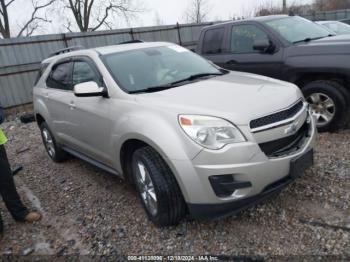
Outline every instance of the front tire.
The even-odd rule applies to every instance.
[[[304,86],[302,90],[306,99],[310,103],[312,110],[313,114],[316,118],[316,124],[319,132],[328,132],[335,131],[342,127],[343,127],[346,114],[348,108],[346,100],[343,91],[342,93],[343,88],[341,85],[335,82],[326,81],[322,80],[317,80],[319,81],[314,81]]]
[[[4,228],[3,223],[1,212],[0,213],[0,241],[3,235]]]
[[[139,149],[134,152],[132,159],[132,174],[135,185],[143,206],[150,220],[158,226],[171,226],[179,223],[186,213],[186,206],[181,191],[173,174],[168,166],[160,155],[152,148],[148,146]]]
[[[68,158],[68,154],[57,144],[55,139],[46,122],[43,122],[40,126],[41,134],[44,145],[47,152],[49,156],[53,161],[58,163],[64,161]]]

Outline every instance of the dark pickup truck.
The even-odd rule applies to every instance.
[[[248,72],[288,81],[296,84],[301,88],[307,101],[311,104],[313,112],[316,118],[319,131],[333,131],[345,125],[349,118],[348,114],[350,102],[350,36],[338,36],[334,35],[321,26],[303,18],[296,16],[279,15],[277,16],[269,16],[237,21],[228,22],[203,28],[200,37],[196,52],[218,65],[229,70]]]

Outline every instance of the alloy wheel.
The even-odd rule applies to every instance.
[[[51,135],[49,131],[45,128],[42,131],[44,143],[48,153],[50,157],[54,157],[55,155],[55,149],[53,140]]]
[[[154,216],[157,214],[158,210],[158,204],[157,197],[155,191],[154,185],[150,176],[149,172],[145,166],[141,161],[137,161],[136,181],[137,179],[136,183],[140,193],[142,200],[146,207],[149,212]]]
[[[312,113],[316,118],[317,122],[317,126],[320,127],[324,126],[330,123],[333,119],[335,115],[336,110],[335,103],[329,96],[323,93],[314,93],[307,97],[307,101],[311,106]]]

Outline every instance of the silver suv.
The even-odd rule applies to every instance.
[[[196,219],[219,217],[231,214],[278,192],[313,164],[313,146],[316,132],[314,119],[310,115],[310,110],[298,88],[292,84],[252,74],[228,71],[218,67],[185,48],[169,43],[133,43],[83,50],[65,49],[42,62],[42,69],[34,88],[34,104],[35,114],[48,155],[56,162],[62,162],[70,153],[111,173],[122,177],[134,184],[149,218],[159,226],[176,224],[187,214]]]

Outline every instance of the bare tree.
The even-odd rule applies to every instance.
[[[313,11],[313,5],[309,4],[304,4],[303,1],[297,0],[292,1],[288,1],[288,7],[287,5],[287,1],[282,1],[282,5],[279,5],[275,2],[271,0],[266,0],[268,1],[262,2],[254,9],[255,16],[265,16],[270,15],[291,13],[298,14],[304,14],[309,13]]]
[[[207,0],[191,0],[191,2],[186,11],[185,14],[187,22],[194,23],[200,23],[206,21],[206,20],[208,17],[210,8],[209,8]]]
[[[155,12],[154,19],[154,24],[157,25],[164,25],[164,21],[160,16],[158,12]]]
[[[272,0],[268,1],[262,2],[255,8],[255,16],[265,16],[270,15],[279,14],[283,13],[283,6],[276,5]]]
[[[350,8],[350,1],[348,0],[315,0],[315,5],[317,10],[324,11],[334,10],[341,9],[346,9]]]
[[[282,9],[285,14],[287,11],[287,2],[288,1],[284,0],[282,2]]]
[[[73,24],[76,24],[81,32],[95,31],[103,27],[111,29],[115,23],[114,21],[117,20],[116,16],[121,16],[128,22],[131,17],[137,12],[143,11],[141,8],[136,8],[133,4],[135,0],[63,0],[65,4],[65,7],[71,10],[74,17],[75,23],[69,20],[66,28],[71,32]]]
[[[55,2],[55,0],[31,0],[32,8],[30,18],[21,25],[19,25],[19,30],[16,35],[17,37],[22,36],[29,36],[33,34],[35,30],[39,28],[43,22],[52,22],[44,15],[40,15],[40,11],[44,10]],[[11,27],[11,16],[9,12],[9,7],[17,0],[0,0],[0,35],[4,38],[9,38],[12,36]]]

